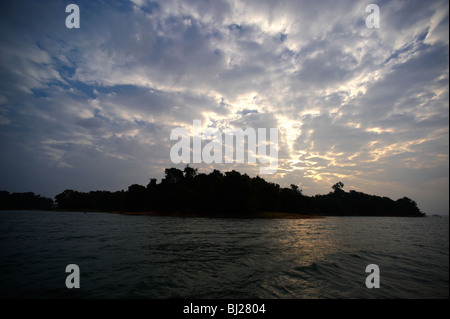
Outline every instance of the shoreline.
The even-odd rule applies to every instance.
[[[223,213],[201,214],[191,213],[169,212],[165,213],[165,212],[150,211],[140,212],[107,212],[116,214],[138,216],[158,216],[181,217],[186,217],[209,218],[228,218],[251,219],[316,219],[325,218],[324,216],[312,215],[299,214],[280,212],[264,212],[249,214],[229,214]]]
[[[323,219],[327,217],[390,217],[407,218],[430,217],[445,217],[445,215],[427,215],[425,214],[421,216],[403,215],[371,215],[361,214],[357,215],[353,214],[345,215],[321,214],[320,215],[312,214],[301,214],[281,212],[264,212],[244,214],[226,213],[215,213],[205,214],[193,213],[171,212],[145,211],[117,211],[95,210],[91,209],[87,210],[73,209],[55,209],[51,210],[35,209],[0,209],[0,211],[37,211],[60,212],[98,213],[119,214],[123,215],[146,216],[159,216],[180,217],[215,218],[226,218],[249,219]]]

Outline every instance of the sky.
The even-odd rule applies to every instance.
[[[278,167],[274,174],[260,174],[260,163],[194,163],[189,165],[204,173],[217,169],[223,172],[235,170],[253,177],[258,175],[283,187],[295,184],[307,195],[326,194],[336,182],[342,182],[346,191],[353,190],[396,199],[406,196],[416,201],[425,214],[449,214],[449,1],[398,0],[386,1],[331,0],[327,1],[258,0],[70,1],[19,1],[0,1],[0,174],[0,190],[15,192],[31,191],[51,198],[66,189],[118,191],[134,184],[147,185],[151,178],[163,179],[165,167],[185,167],[184,163],[174,164],[169,154],[176,141],[170,139],[171,132],[180,126],[192,132],[193,120],[201,120],[202,129],[274,128],[278,130]],[[80,28],[68,28],[66,7],[73,3],[79,6]],[[379,27],[368,28],[366,22],[376,12],[365,9],[372,2],[379,7]]]

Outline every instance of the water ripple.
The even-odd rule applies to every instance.
[[[127,216],[98,213],[94,214],[43,212],[0,212],[0,297],[51,298],[362,298],[448,298],[449,269],[448,264],[448,219],[381,218],[348,217],[311,220],[257,220]],[[72,263],[80,266],[82,289],[70,292],[65,286],[65,266]],[[369,289],[365,287],[366,266],[373,263],[380,267],[381,289]]]

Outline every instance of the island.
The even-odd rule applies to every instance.
[[[384,216],[421,217],[425,216],[418,207],[416,202],[407,197],[395,200],[385,197],[367,194],[353,190],[345,192],[343,182],[336,182],[328,194],[307,196],[295,184],[283,188],[258,176],[250,177],[234,170],[223,173],[215,169],[210,174],[201,173],[188,165],[182,170],[174,167],[165,169],[165,176],[159,184],[153,177],[146,186],[133,184],[125,191],[99,191],[81,192],[68,189],[55,196],[55,201],[32,193],[9,193],[5,191],[0,191],[0,209],[51,209],[63,211],[88,211],[111,212],[133,215],[156,215],[208,217],[260,218],[305,218],[329,216]]]

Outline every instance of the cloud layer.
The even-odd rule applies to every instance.
[[[66,2],[13,1],[0,3],[0,146],[0,188],[12,191],[33,191],[51,197],[69,187],[84,191],[96,189],[119,190],[133,183],[147,184],[150,177],[162,178],[165,167],[175,166],[170,160],[170,131],[176,127],[192,128],[193,120],[200,119],[204,127],[279,128],[279,168],[277,174],[262,176],[283,186],[296,183],[309,195],[328,192],[334,183],[342,180],[347,190],[354,189],[395,199],[406,195],[416,200],[425,213],[448,212],[449,66],[448,1],[379,1],[381,28],[367,29],[365,7],[372,2],[336,1],[155,1],[135,0],[131,1],[79,1],[81,29],[66,29]],[[224,171],[236,169],[254,176],[259,173],[259,166],[250,164],[220,164],[213,167]],[[203,163],[196,165],[201,171],[212,171],[213,165]]]

